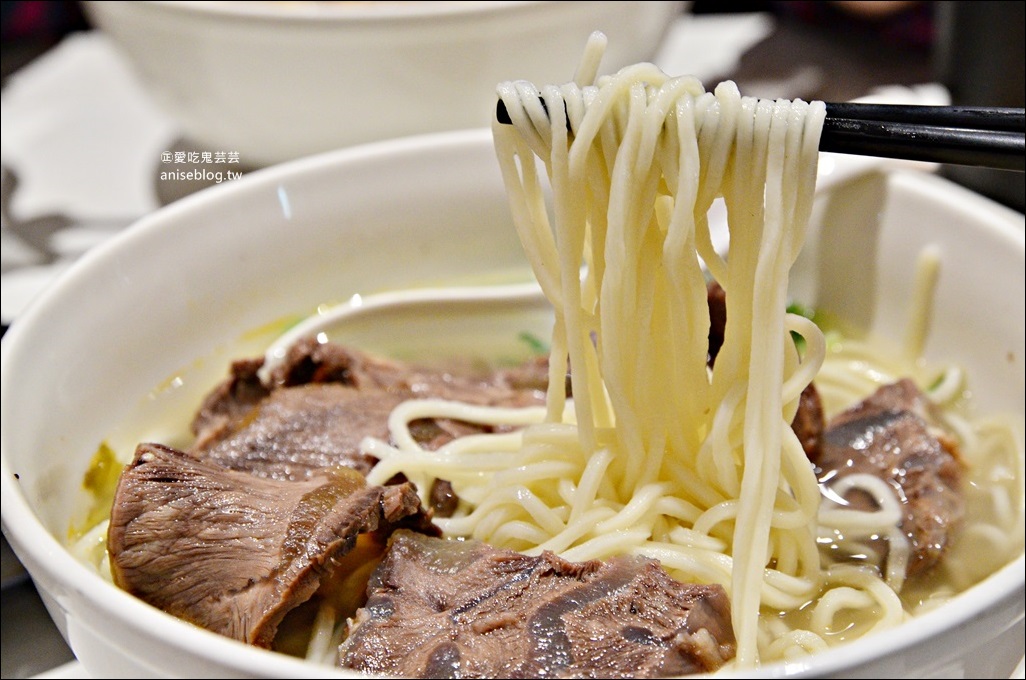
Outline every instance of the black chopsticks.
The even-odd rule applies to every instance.
[[[828,103],[819,147],[821,151],[993,168],[1023,172],[1026,168],[1026,114],[1023,109],[991,107],[896,105],[860,103]]]
[[[821,151],[909,160],[984,167],[1022,172],[1026,170],[1026,113],[1023,108],[906,105],[861,103],[827,103],[825,120],[819,147]],[[497,105],[496,114],[498,122],[511,125],[510,117],[501,99]]]

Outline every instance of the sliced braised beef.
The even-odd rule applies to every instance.
[[[305,340],[296,343],[265,385],[259,380],[260,359],[234,363],[231,375],[208,396],[193,423],[196,442],[190,452],[203,459],[233,469],[275,479],[304,479],[322,470],[342,466],[366,474],[376,461],[360,452],[359,443],[367,436],[388,440],[388,416],[405,399],[438,398],[492,406],[521,406],[544,403],[544,387],[538,382],[545,374],[533,361],[518,370],[504,370],[483,376],[414,368],[402,363],[379,359],[341,345]],[[414,422],[414,435],[426,448],[436,448],[459,436],[488,430],[476,425],[443,419]]]
[[[310,337],[296,342],[289,350],[284,360],[272,373],[270,379],[272,389],[314,383],[339,383],[363,390],[382,389],[391,392],[409,392],[418,396],[463,401],[468,403],[506,406],[535,404],[544,397],[547,370],[542,363],[529,362],[516,369],[506,369],[493,372],[476,372],[467,368],[448,370],[416,367],[405,363],[372,356],[353,348],[333,343],[320,343]]]
[[[823,434],[821,452],[813,461],[817,466],[821,482],[827,484],[853,473],[867,473],[887,481],[905,510],[900,529],[909,537],[911,550],[907,571],[910,576],[927,570],[939,560],[950,538],[951,533],[963,517],[964,503],[960,490],[963,471],[955,441],[935,426],[930,402],[911,380],[904,379],[882,387],[868,398],[833,418]],[[875,503],[865,492],[853,492],[845,498],[856,509],[875,510]]]
[[[726,320],[726,295],[724,289],[714,280],[710,280],[707,286],[707,295],[710,317],[709,344],[708,353],[708,364],[712,366],[724,340]]]
[[[269,389],[263,384],[258,376],[258,372],[263,363],[263,358],[238,360],[231,364],[229,378],[221,382],[205,399],[193,420],[192,429],[198,438],[195,446],[203,448],[207,440],[213,440],[223,436],[233,423],[242,419],[263,399],[269,394]]]
[[[351,468],[365,475],[373,467],[374,459],[361,453],[359,445],[364,437],[370,436],[388,440],[388,418],[391,411],[412,394],[375,389],[363,390],[336,383],[314,383],[274,390],[239,417],[224,423],[216,438],[201,434],[191,452],[203,459],[221,466],[279,480],[301,480],[325,470],[340,466]]]
[[[531,390],[535,392],[544,393],[547,389],[549,377],[549,365],[548,356],[541,356],[514,367],[501,369],[496,372],[495,379],[502,384],[516,390]],[[565,395],[571,398],[572,392],[569,371],[564,376]]]
[[[813,383],[809,383],[801,393],[797,410],[791,426],[807,455],[811,459],[819,455],[818,451],[822,434],[825,424],[824,414],[820,397]],[[710,317],[708,360],[709,366],[713,366],[717,355],[724,342],[726,318],[726,295],[724,290],[716,281],[712,280],[707,284],[707,295]]]
[[[370,487],[359,473],[344,469],[313,476],[304,481],[282,482],[228,470],[160,445],[142,444],[118,483],[108,534],[108,547],[114,580],[120,587],[163,610],[208,629],[251,644],[269,647],[285,614],[315,595],[324,583],[340,580],[338,569],[363,535],[384,544],[387,537],[398,525],[437,534],[412,485]]]
[[[799,398],[799,404],[791,426],[808,458],[813,461],[819,457],[825,425],[825,416],[820,395],[814,384],[810,382],[803,390]]]
[[[437,539],[402,530],[393,534],[387,554],[370,579],[367,604],[350,623],[349,635],[340,648],[339,665],[368,673],[427,678],[463,678],[658,677],[716,670],[735,653],[728,598],[720,586],[685,585],[672,579],[656,561],[638,557],[619,557],[603,562],[571,563],[547,552],[536,558],[494,548],[480,542]]]

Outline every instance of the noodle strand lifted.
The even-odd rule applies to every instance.
[[[608,468],[612,496],[602,499],[631,521],[604,520],[596,529],[648,527],[643,542],[662,540],[655,528],[688,524],[635,516],[658,506],[659,498],[675,498],[696,506],[702,513],[691,525],[729,544],[733,562],[729,584],[740,665],[754,664],[765,567],[783,560],[800,574],[818,571],[815,545],[819,491],[810,466],[784,462],[785,451],[795,448],[789,422],[797,395],[817,371],[824,354],[817,328],[787,319],[788,273],[802,244],[814,189],[823,104],[742,98],[731,82],[708,94],[693,78],[670,78],[649,64],[640,64],[586,86],[545,87],[540,92],[523,82],[501,84],[499,92],[514,125],[494,125],[495,142],[519,232],[557,316],[551,366],[570,366],[579,444],[585,458],[611,450]],[[709,325],[704,261],[727,292],[727,335],[711,375],[706,367]],[[711,249],[706,212],[721,195],[729,214],[730,258],[723,262]],[[543,164],[552,190],[552,219],[542,213],[536,162]],[[792,329],[814,336],[800,363],[790,337]],[[553,382],[549,402],[558,404],[561,382]],[[792,517],[778,526],[775,517]]]
[[[513,124],[493,123],[493,138],[516,229],[538,282],[555,310],[545,409],[476,409],[438,401],[397,409],[390,422],[392,444],[368,440],[362,449],[381,460],[367,480],[379,484],[401,471],[426,494],[435,478],[448,479],[462,502],[453,517],[434,520],[448,536],[471,537],[533,555],[548,549],[574,561],[631,553],[656,558],[678,580],[721,584],[729,593],[739,668],[807,654],[904,620],[911,606],[899,597],[909,552],[900,524],[899,501],[883,481],[854,475],[834,495],[855,489],[877,500],[876,512],[855,512],[826,500],[799,439],[791,427],[802,391],[816,378],[833,410],[868,396],[884,376],[923,375],[916,362],[926,324],[911,328],[908,351],[892,367],[853,340],[842,353],[830,348],[816,323],[787,311],[790,272],[805,240],[816,180],[818,144],[825,114],[823,102],[767,101],[742,96],[730,81],[707,93],[694,77],[671,78],[649,63],[594,79],[604,39],[593,35],[575,83],[539,88],[524,81],[501,83],[497,92]],[[410,422],[423,416],[523,425],[513,432],[458,438],[435,452],[421,450],[409,432]],[[1022,465],[1008,476],[1008,503],[999,492],[982,500],[998,524],[1022,527]],[[865,543],[881,536],[888,538],[890,554],[882,563],[822,564],[819,541],[851,553],[869,553]],[[712,369],[708,365],[710,320],[707,275],[726,291],[726,328]],[[713,248],[707,213],[718,198],[726,205],[730,255],[724,257]],[[950,400],[961,391],[961,372],[949,368],[938,383],[939,396]],[[964,438],[980,439],[974,424],[948,415],[948,424]],[[981,545],[995,545],[999,533],[981,525],[969,535]],[[927,271],[917,300],[925,308],[933,274]],[[1000,455],[1021,456],[1021,438]],[[988,431],[988,442],[1004,438],[1004,426]],[[566,396],[565,375],[569,365],[573,399]]]

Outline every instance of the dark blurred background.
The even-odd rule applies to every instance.
[[[753,70],[780,76],[802,64],[815,66],[823,72],[823,86],[814,96],[825,101],[841,101],[860,96],[876,85],[939,82],[949,90],[953,104],[1024,108],[1026,1],[955,0],[943,2],[906,1],[836,1],[724,2],[697,0],[691,10],[696,14],[734,12],[771,12],[778,20],[777,30],[745,55],[740,71]],[[957,166],[941,167],[940,174],[1022,212],[1026,211],[1026,177],[1023,173]]]

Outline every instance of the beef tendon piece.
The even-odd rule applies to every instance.
[[[866,473],[884,480],[892,488],[903,509],[901,530],[909,538],[911,550],[906,572],[910,576],[925,572],[938,562],[964,514],[964,501],[961,490],[963,468],[955,440],[935,424],[932,404],[910,379],[883,386],[863,401],[831,419],[822,437],[822,451],[816,462],[821,482],[827,484],[854,473]],[[854,509],[875,510],[875,502],[863,492],[854,491],[845,498]]]
[[[400,529],[391,536],[389,550],[369,582],[367,603],[350,622],[349,634],[339,650],[339,665],[364,672],[422,678],[545,678],[584,677],[599,678],[660,677],[716,670],[735,655],[728,597],[721,586],[683,584],[672,579],[657,561],[641,557],[618,557],[602,562],[571,563],[549,552],[533,557],[494,548],[480,542],[438,539]]]
[[[198,460],[181,451],[155,444],[141,444],[118,484],[108,534],[108,547],[113,578],[118,586],[166,612],[216,632],[258,646],[269,647],[285,614],[311,598],[326,580],[338,579],[337,566],[355,546],[360,535],[372,534],[384,544],[388,534],[400,525],[436,533],[412,486],[372,487],[355,471],[342,469],[298,482],[277,481],[229,470]]]

